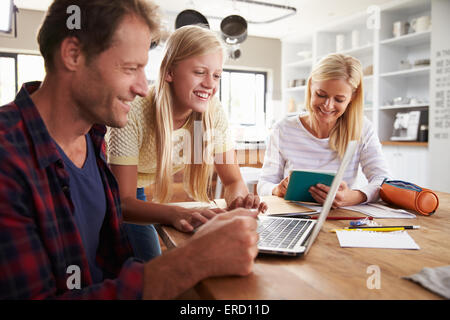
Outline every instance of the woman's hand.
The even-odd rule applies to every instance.
[[[211,209],[203,208],[192,208],[174,207],[175,211],[173,212],[171,221],[173,226],[178,230],[184,232],[192,232],[196,228],[216,216],[216,214],[226,212],[225,210],[218,208]]]
[[[342,181],[339,187],[332,205],[332,208],[339,208],[339,207],[355,205],[366,201],[367,199],[366,195],[362,192],[358,190],[353,190],[349,188],[345,181]],[[323,204],[324,203],[328,193],[330,191],[330,187],[322,184],[318,184],[310,187],[309,191],[314,199],[319,203]]]
[[[268,208],[267,204],[265,202],[261,202],[259,196],[251,193],[248,193],[245,197],[239,196],[232,201],[228,207],[227,210],[232,210],[238,208],[254,209],[258,209],[258,212],[260,212],[264,213]]]
[[[289,182],[289,176],[284,179],[273,189],[272,194],[273,195],[284,198],[284,197],[286,193]]]

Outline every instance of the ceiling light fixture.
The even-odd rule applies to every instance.
[[[275,22],[289,17],[294,15],[297,13],[297,9],[294,7],[267,2],[258,1],[254,0],[230,0],[233,1],[233,8],[236,9],[238,8],[237,2],[241,3],[247,6],[249,12],[255,12],[256,7],[267,7],[283,11],[286,11],[286,13],[276,17],[263,20],[255,20],[247,18],[247,22],[250,24],[263,24]],[[217,19],[223,19],[223,17],[211,15],[207,15],[206,18]]]
[[[228,46],[229,57],[234,60],[239,58],[241,55],[241,51],[239,45],[246,40],[247,36],[247,21],[242,17],[238,15],[230,15],[223,19],[220,26],[222,37],[225,42]]]
[[[263,24],[272,23],[287,18],[296,14],[297,10],[295,7],[273,3],[254,0],[214,0],[212,5],[212,0],[196,0],[194,4],[194,0],[190,0],[185,4],[185,8],[192,9],[200,8],[207,19],[212,19],[221,20],[231,14],[238,14],[244,17],[248,24]],[[168,11],[169,14],[177,15],[179,12],[172,11]],[[224,14],[219,16],[218,12]]]

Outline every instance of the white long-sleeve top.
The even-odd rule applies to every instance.
[[[268,142],[261,174],[257,187],[258,196],[272,195],[273,190],[283,179],[289,175],[291,170],[295,169],[338,171],[341,161],[336,152],[331,150],[329,146],[329,138],[320,139],[312,135],[301,123],[299,116],[283,119],[274,126]],[[369,119],[364,118],[362,135],[356,151],[345,172],[343,179],[352,190],[357,178],[359,164],[369,184],[354,190],[359,190],[367,196],[367,202],[373,202],[378,200],[380,186],[383,180],[391,176],[377,136]]]

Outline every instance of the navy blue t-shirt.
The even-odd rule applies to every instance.
[[[98,247],[100,231],[105,217],[106,209],[106,199],[102,182],[96,161],[95,152],[90,136],[86,134],[87,150],[87,157],[82,168],[78,168],[66,155],[60,147],[56,144],[63,158],[64,163],[69,175],[69,185],[71,198],[75,208],[74,213],[75,222],[80,233],[87,257],[93,282],[96,283],[103,281],[103,274],[96,262],[96,255]]]

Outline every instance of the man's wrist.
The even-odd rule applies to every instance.
[[[206,268],[197,262],[195,248],[191,245],[187,245],[182,247],[169,250],[161,256],[154,259],[144,265],[144,274],[143,299],[173,299],[193,286],[206,277],[204,274]],[[155,274],[155,270],[160,271]]]

